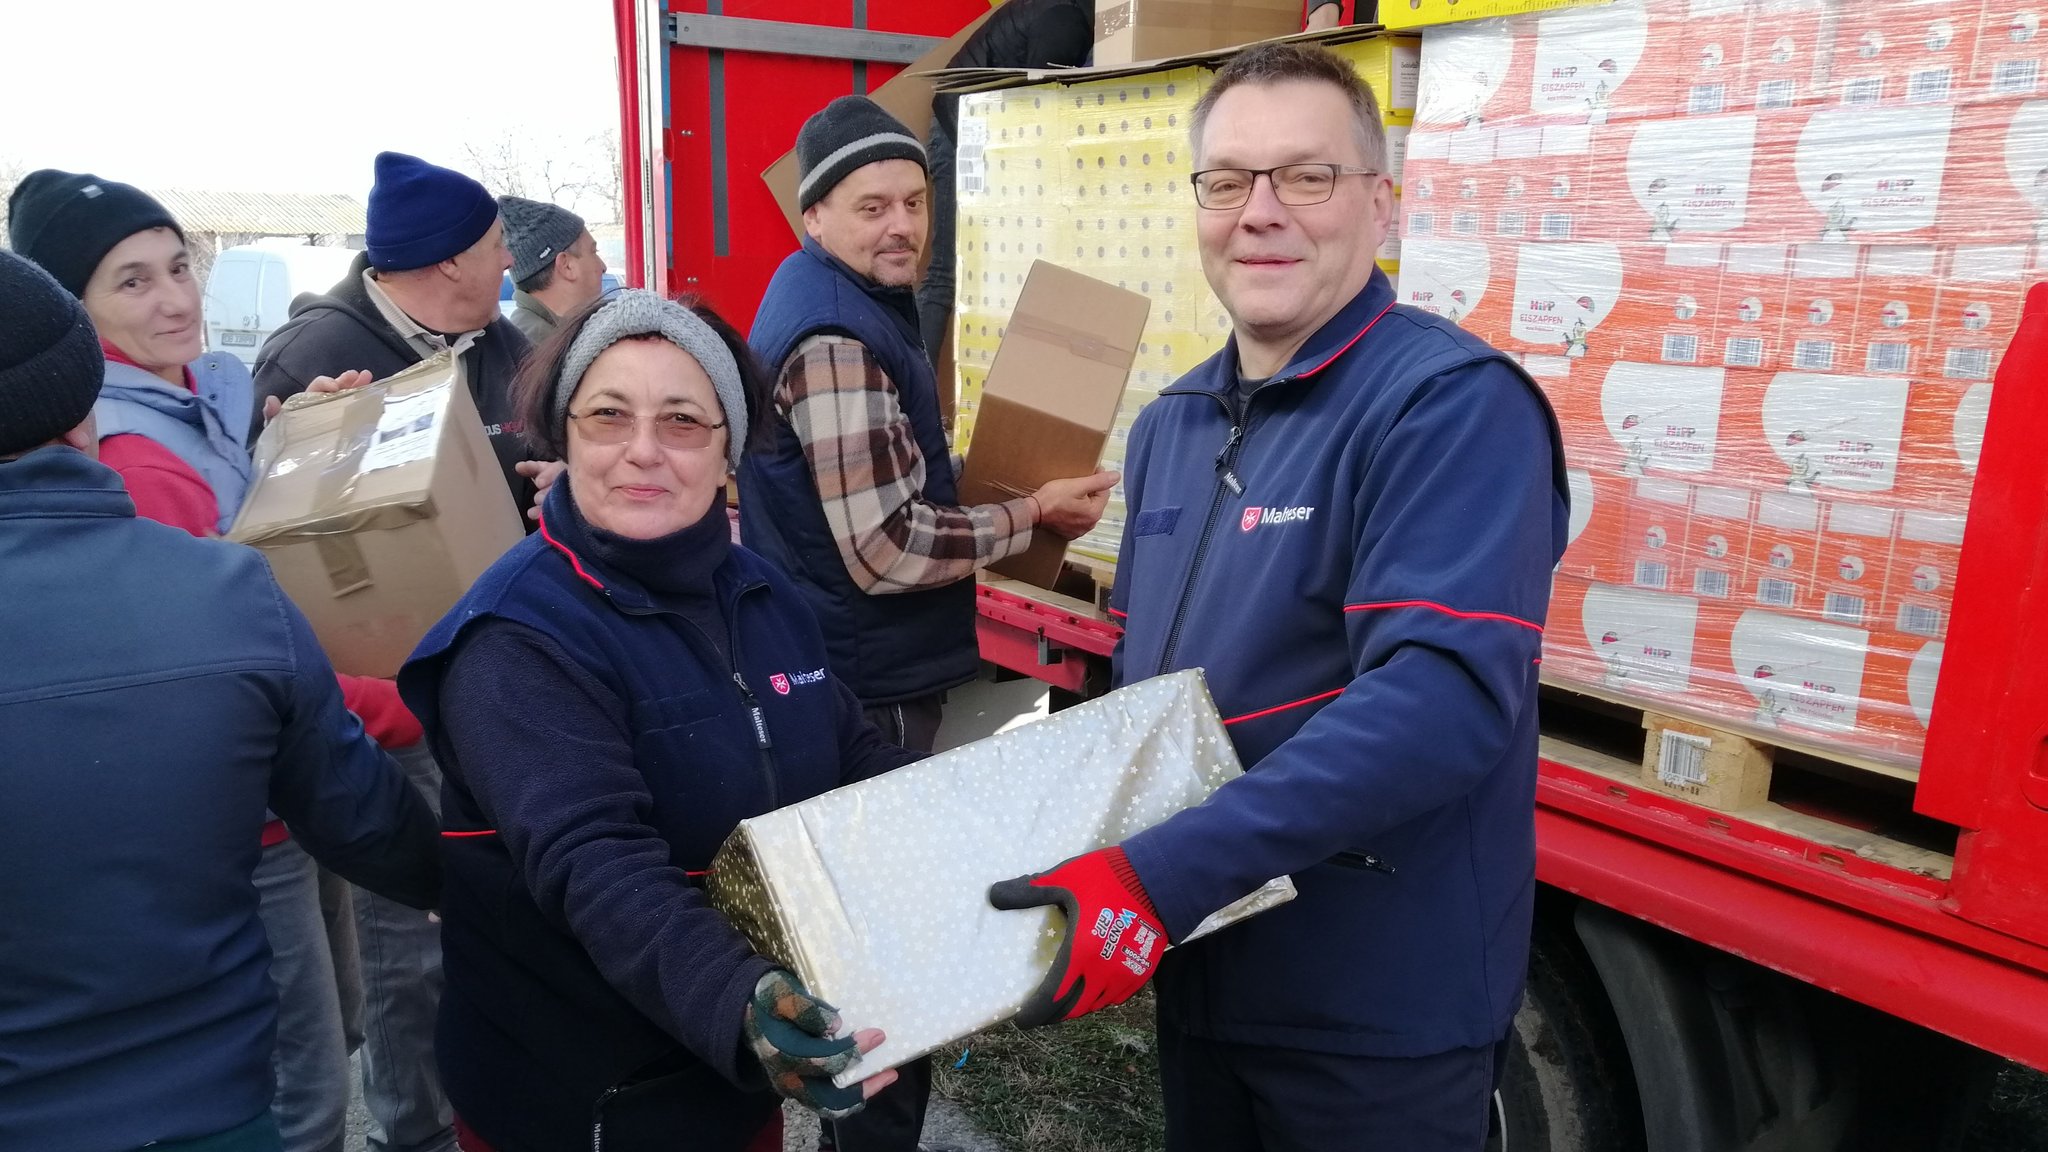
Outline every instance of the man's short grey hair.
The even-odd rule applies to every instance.
[[[1351,105],[1357,137],[1367,167],[1387,174],[1388,152],[1384,126],[1376,97],[1347,60],[1316,44],[1277,43],[1255,46],[1231,58],[1219,72],[1196,105],[1191,118],[1191,143],[1198,170],[1202,166],[1203,140],[1207,119],[1222,94],[1242,84],[1271,85],[1289,82],[1327,83],[1343,92]]]

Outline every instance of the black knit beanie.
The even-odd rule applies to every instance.
[[[907,127],[868,97],[851,95],[837,98],[806,121],[800,131],[796,148],[800,174],[799,209],[809,209],[856,169],[886,159],[908,159],[929,170],[925,149]]]
[[[111,249],[135,233],[168,226],[184,240],[182,229],[164,206],[139,188],[93,176],[43,168],[23,178],[9,198],[10,247],[39,265],[75,296],[81,297],[99,263]]]
[[[0,251],[0,457],[18,454],[55,439],[79,425],[91,411],[102,386],[105,364],[96,334],[81,304],[39,266],[13,253]]]

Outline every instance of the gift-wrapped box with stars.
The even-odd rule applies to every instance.
[[[1016,729],[741,823],[715,858],[707,887],[709,898],[764,954],[787,966],[853,1026],[882,1028],[889,1039],[840,1079],[849,1084],[1010,1019],[1048,972],[1066,926],[1058,910],[997,911],[985,899],[990,885],[1114,843],[1197,804],[1242,770],[1198,669],[1144,681]],[[1292,899],[1292,882],[1282,877],[1205,921],[1197,936]]]

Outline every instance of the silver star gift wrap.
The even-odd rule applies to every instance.
[[[793,970],[815,994],[837,1006],[849,1028],[880,1027],[889,1039],[839,1079],[842,1087],[1011,1019],[1051,967],[1066,919],[1058,910],[997,911],[986,904],[987,888],[997,881],[1050,868],[1070,857],[1114,844],[1204,800],[1242,769],[1198,669],[1147,680],[1033,723],[741,823],[713,861],[707,896],[761,952]],[[1292,899],[1294,885],[1283,876],[1204,921],[1197,936]]]

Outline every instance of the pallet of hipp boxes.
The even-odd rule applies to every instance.
[[[1455,320],[1516,357],[1547,392],[1563,425],[1574,495],[1571,544],[1557,574],[1545,666],[1550,678],[1767,732],[1796,735],[1910,768],[1924,740],[1994,370],[2015,329],[2026,283],[2041,276],[2048,201],[2048,0],[1928,4],[1886,0],[1620,0],[1608,5],[1432,29],[1424,39],[1421,92],[1405,178],[1401,300]]]
[[[1203,276],[1197,247],[1190,123],[1195,106],[1225,51],[1126,68],[1073,70],[1056,78],[1019,71],[995,82],[1006,86],[961,95],[958,176],[955,447],[964,451],[972,436],[979,393],[1033,260],[1045,259],[1149,297],[1153,305],[1102,464],[1119,469],[1136,412],[1188,371],[1223,347],[1230,323]],[[1319,37],[1352,63],[1380,100],[1396,184],[1420,80],[1420,40],[1353,30]],[[1075,555],[1113,565],[1123,530],[1122,490],[1118,487],[1098,528],[1073,543]],[[1398,252],[1383,252],[1382,266],[1394,274]]]

